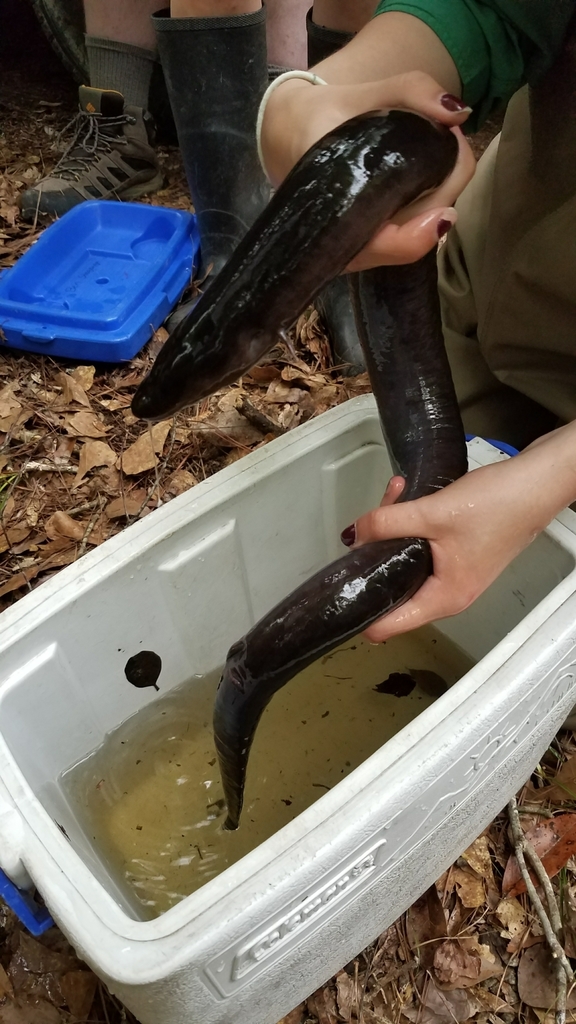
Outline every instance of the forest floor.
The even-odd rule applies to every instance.
[[[130,412],[131,397],[167,338],[162,327],[134,360],[121,366],[81,365],[3,348],[0,352],[0,612],[92,548],[210,475],[307,420],[370,389],[366,374],[351,379],[332,364],[329,345],[315,311],[308,311],[297,324],[290,349],[281,345],[240,381],[173,420],[155,424],[151,434]],[[563,1020],[563,1010],[554,1012],[558,976],[540,916],[518,876],[508,813],[504,811],[422,898],[366,950],[285,1018],[283,1024],[401,1024],[450,1024],[468,1020],[489,1024]],[[57,159],[62,146],[60,133],[76,112],[77,89],[45,43],[24,0],[11,0],[8,10],[0,4],[0,268],[12,266],[42,230],[20,221],[17,194],[43,176]],[[7,908],[0,906],[0,1024],[138,1024],[73,953],[56,927],[34,941]],[[521,825],[540,855],[559,907],[558,939],[568,958],[576,958],[576,864],[571,857],[576,831],[576,743],[571,732],[559,734],[519,797]],[[147,202],[190,210],[190,201],[177,148],[159,147],[167,185]],[[472,140],[480,154],[499,127],[495,121]],[[567,1020],[576,1004],[576,993],[568,992]]]

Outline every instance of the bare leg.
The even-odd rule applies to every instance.
[[[268,57],[269,63],[277,66],[303,69],[307,69],[306,14],[311,5],[311,0],[266,0],[267,14],[267,29]]]
[[[377,0],[314,0],[313,9],[313,20],[315,24],[332,29],[344,32],[354,33],[360,30],[372,18],[377,6]]]
[[[171,16],[175,18],[202,17],[236,16],[251,13],[260,10],[262,5],[261,0],[170,0]]]
[[[84,6],[86,25],[86,34],[91,37],[110,39],[146,49],[154,50],[156,45],[154,32],[150,16],[164,5],[163,0],[84,0]]]

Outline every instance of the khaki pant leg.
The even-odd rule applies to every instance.
[[[478,321],[477,298],[481,296],[485,270],[484,260],[490,221],[495,171],[500,139],[499,135],[490,145],[481,159],[475,176],[456,204],[459,219],[439,252],[439,285],[446,347],[466,432],[507,442],[520,449],[555,426],[555,418],[547,410],[517,390],[502,383],[494,376],[482,354],[478,340]]]

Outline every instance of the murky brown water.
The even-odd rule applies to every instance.
[[[212,733],[212,709],[219,673],[189,681],[139,712],[107,737],[103,745],[63,775],[62,782],[84,827],[118,881],[150,918],[161,914],[257,846],[323,795],[436,699],[445,687],[455,683],[473,665],[469,658],[431,626],[376,646],[356,638],[301,673],[275,696],[261,720],[251,754],[242,822],[238,832],[223,832],[224,804]],[[418,682],[406,697],[375,690],[393,673],[411,673]],[[398,691],[409,689],[410,680],[394,677],[391,686]]]

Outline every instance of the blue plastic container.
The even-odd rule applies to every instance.
[[[8,345],[21,349],[88,362],[130,360],[150,338],[172,309],[190,280],[198,260],[199,239],[195,217],[186,212],[143,204],[106,201],[88,201],[77,206],[48,228],[16,265],[0,275],[0,328]]]
[[[485,439],[488,443],[503,453],[511,457],[515,456],[519,454],[519,450],[509,444],[508,443],[492,439]],[[473,440],[477,435],[466,434],[465,437],[467,442]]]

